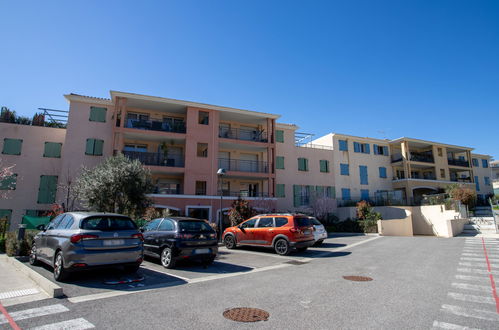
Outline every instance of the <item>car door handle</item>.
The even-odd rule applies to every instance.
[[[270,229],[267,231],[272,233],[274,230],[272,229]]]

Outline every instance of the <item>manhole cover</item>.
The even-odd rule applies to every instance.
[[[352,281],[360,281],[358,282],[367,281],[372,281],[373,279],[369,277],[361,276],[343,276],[344,279]]]
[[[239,308],[235,308],[226,310],[223,314],[224,317],[231,320],[241,322],[248,322],[267,321],[269,317],[269,313],[265,311],[260,309],[252,308],[241,307]]]

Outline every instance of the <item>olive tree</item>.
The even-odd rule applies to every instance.
[[[144,211],[151,203],[146,194],[153,192],[153,187],[150,171],[145,168],[138,160],[131,160],[120,153],[118,155],[105,159],[102,163],[91,169],[83,168],[81,175],[77,179],[75,188],[81,201],[88,209],[103,212],[115,212],[135,217],[142,215]]]

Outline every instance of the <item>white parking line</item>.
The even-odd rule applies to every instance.
[[[475,257],[461,257],[460,259],[464,261],[481,261],[486,262],[485,255],[481,258]],[[499,259],[497,259],[489,258],[489,261],[493,263],[494,262],[499,262]]]
[[[37,317],[42,316],[53,314],[69,311],[69,309],[64,306],[60,304],[52,305],[36,308],[25,310],[9,313],[12,318],[16,321]],[[8,323],[4,315],[0,315],[0,324]]]
[[[449,292],[448,295],[451,298],[462,301],[477,303],[483,303],[488,304],[495,305],[495,301],[492,297],[480,296],[459,293]]]
[[[491,293],[491,289],[490,286],[486,286],[473,284],[463,283],[452,283],[451,286],[455,288],[468,290],[486,292]]]
[[[485,275],[480,276],[462,275],[455,275],[455,278],[459,280],[476,281],[485,281],[487,284],[490,281],[489,276],[484,274]]]
[[[458,268],[457,271],[459,272],[468,273],[485,274],[489,274],[488,270],[477,269],[463,268]],[[499,271],[491,271],[490,273],[494,275],[499,275]]]
[[[469,262],[459,262],[459,266],[465,266],[477,268],[482,268],[487,269],[487,265],[485,262],[481,263]],[[499,267],[499,265],[491,265],[492,268],[497,267]]]
[[[433,326],[435,328],[447,329],[452,330],[481,330],[476,328],[471,328],[464,326],[448,323],[444,322],[434,321]]]
[[[67,330],[82,330],[94,328],[96,327],[94,325],[83,318],[76,318],[78,319],[74,319],[66,321],[39,326],[34,328],[31,328],[31,330],[62,330],[60,329]]]
[[[496,312],[485,311],[481,310],[468,308],[464,308],[459,306],[447,305],[442,305],[442,310],[449,313],[459,316],[469,317],[474,318],[485,320],[494,321],[499,321],[499,314]]]

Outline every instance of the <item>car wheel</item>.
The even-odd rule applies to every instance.
[[[288,242],[286,239],[280,238],[282,239],[279,239],[275,242],[274,247],[275,252],[280,255],[288,255],[290,252],[290,247]]]
[[[211,256],[206,259],[206,263],[207,265],[211,265],[214,261],[216,257],[217,256]]]
[[[37,258],[36,251],[36,244],[34,243],[33,242],[29,257],[29,263],[32,265],[38,265],[40,263]]]
[[[125,273],[130,274],[136,273],[139,270],[140,266],[141,265],[134,265],[132,266],[124,266],[124,269]]]
[[[299,252],[303,252],[307,250],[309,248],[307,247],[300,247],[302,248],[297,248],[298,253]]]
[[[226,235],[224,239],[224,243],[227,249],[233,249],[237,246],[236,245],[235,239],[233,235]]]
[[[65,269],[64,266],[63,256],[61,251],[59,251],[56,255],[55,259],[54,260],[54,279],[57,281],[63,281],[67,279],[69,274],[68,273]]]
[[[161,255],[161,263],[164,267],[169,269],[174,268],[175,264],[175,261],[173,257],[173,252],[171,248],[170,247],[166,247],[162,250]]]
[[[323,241],[324,240],[320,240],[316,242],[315,241],[314,246],[318,246],[322,245]]]

